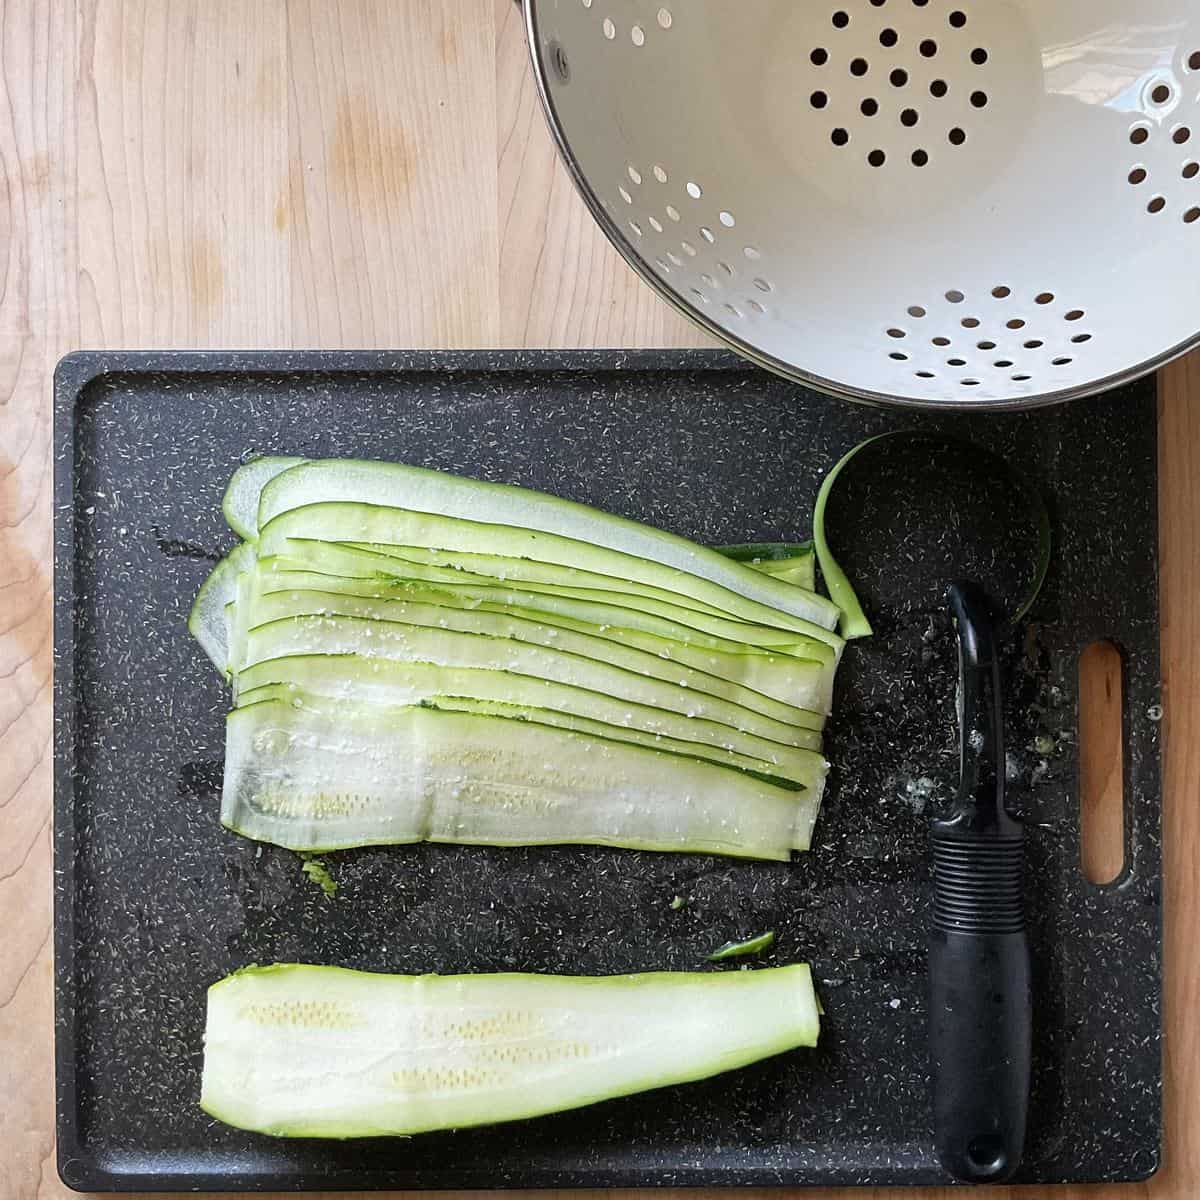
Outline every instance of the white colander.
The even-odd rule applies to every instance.
[[[1200,320],[1200,0],[626,0],[524,0],[537,80],[554,135],[581,192],[608,237],[645,279],[686,315],[748,358],[794,379],[849,398],[937,407],[1012,408],[1063,400],[1123,382],[1196,345]]]

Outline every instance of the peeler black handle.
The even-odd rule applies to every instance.
[[[1004,1180],[1015,1170],[1023,1154],[1030,1078],[1031,1032],[1030,961],[1023,906],[1024,842],[1021,825],[1007,814],[1004,802],[1003,733],[999,668],[987,599],[974,584],[957,583],[947,593],[959,636],[961,769],[958,799],[952,813],[931,823],[934,891],[929,963],[930,1029],[936,1147],[940,1162],[959,1180],[978,1183]]]

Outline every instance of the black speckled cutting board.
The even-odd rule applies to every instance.
[[[59,1171],[74,1188],[116,1190],[790,1184],[917,1184],[946,1182],[932,1155],[925,1036],[926,821],[954,783],[954,649],[941,611],[899,601],[920,570],[923,549],[880,575],[878,636],[848,650],[827,749],[834,768],[813,851],[787,865],[594,849],[382,848],[330,856],[341,889],[333,903],[303,877],[295,855],[225,833],[217,823],[226,692],[184,629],[188,606],[211,564],[233,544],[218,507],[230,470],[256,452],[380,457],[542,488],[708,542],[805,538],[819,478],[844,451],[871,433],[914,424],[969,436],[1019,461],[1051,500],[1058,540],[1054,567],[1022,640],[1009,648],[1011,798],[1028,823],[1037,1019],[1032,1130],[1021,1182],[1141,1179],[1157,1167],[1160,1141],[1160,775],[1155,406],[1151,381],[1103,398],[1027,415],[931,418],[861,409],[805,392],[717,353],[86,353],[63,360],[56,377],[55,872]],[[514,970],[581,973],[700,968],[716,944],[772,927],[780,934],[771,961],[811,960],[827,1012],[821,1045],[702,1083],[513,1125],[394,1141],[280,1142],[222,1127],[197,1108],[205,987],[249,961],[310,960],[391,972]],[[1112,886],[1094,887],[1080,874],[1076,747],[1078,651],[1105,636],[1124,653],[1127,869]]]

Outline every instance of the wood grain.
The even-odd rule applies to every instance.
[[[0,0],[0,940],[0,1200],[66,1196],[53,1163],[50,917],[50,379],[57,357],[75,346],[247,346],[696,345],[705,340],[643,286],[594,228],[553,154],[526,65],[522,30],[510,0],[218,0]],[[1038,1189],[1037,1197],[1182,1200],[1200,1193],[1200,1035],[1190,1010],[1200,986],[1200,951],[1192,930],[1200,916],[1200,548],[1200,357],[1163,372],[1161,453],[1163,636],[1167,753],[1167,1167],[1151,1184],[1130,1189]],[[955,1192],[867,1193],[844,1196],[950,1197]],[[989,1195],[1013,1200],[1029,1193],[1000,1188]]]

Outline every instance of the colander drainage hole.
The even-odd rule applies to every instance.
[[[985,65],[988,61],[989,56],[987,50],[981,47],[978,47],[972,50],[970,57],[973,63],[980,66]]]
[[[886,48],[895,47],[899,40],[898,35],[894,29],[886,28],[880,32],[879,38],[880,44]]]
[[[1144,182],[1148,176],[1148,172],[1143,168],[1139,167],[1133,169],[1128,176],[1128,182],[1132,185],[1137,186]]]
[[[1172,139],[1175,144],[1181,145],[1186,143],[1190,140],[1191,134],[1190,128],[1186,126],[1180,126],[1173,131]]]
[[[949,88],[947,82],[941,79],[936,79],[931,81],[929,89],[931,94],[934,98],[943,98],[948,94]]]
[[[1191,207],[1183,214],[1183,222],[1190,224],[1200,220],[1200,207]]]
[[[866,75],[869,69],[869,65],[866,59],[860,57],[851,61],[850,66],[850,71],[853,76],[860,77]]]
[[[815,66],[823,66],[828,62],[829,54],[827,50],[821,47],[818,47],[813,49],[810,55],[810,61]]]
[[[883,166],[886,160],[886,153],[881,149],[874,149],[867,155],[867,160],[870,165],[877,168]]]
[[[951,358],[946,360],[948,365],[954,367],[961,367],[966,365],[966,360],[959,358]]]
[[[945,298],[948,302],[956,304],[962,303],[965,297],[963,293],[955,289],[950,289],[945,294]]]
[[[1183,179],[1191,179],[1200,174],[1200,162],[1191,161],[1185,164],[1181,172]]]
[[[963,28],[967,23],[967,18],[965,13],[956,9],[949,14],[949,24],[954,28]]]
[[[1166,198],[1160,195],[1151,199],[1147,206],[1148,213],[1156,214],[1162,211],[1166,205]]]
[[[918,371],[914,373],[918,378],[927,379],[931,379],[936,378],[935,374],[928,371]]]
[[[1130,142],[1135,145],[1141,145],[1147,142],[1149,138],[1149,129],[1145,126],[1139,125],[1132,128],[1129,135]]]
[[[911,160],[914,166],[922,167],[928,164],[929,160],[929,154],[923,149],[916,149],[911,156]]]
[[[902,352],[892,352],[888,355],[891,359],[899,361],[907,361],[909,356]]]
[[[923,318],[926,314],[926,310],[919,306],[909,306],[907,310],[908,314],[916,318]]]
[[[1192,53],[1187,60],[1188,67],[1194,71],[1200,71],[1200,49]]]
[[[832,23],[835,28],[844,29],[850,24],[850,17],[848,13],[844,11],[836,11],[832,17]]]
[[[942,336],[931,338],[932,345],[944,348],[951,345],[951,339]]]
[[[810,100],[812,107],[816,109],[822,109],[826,107],[828,103],[828,95],[823,91],[819,90],[812,93]]]
[[[1052,365],[1061,366],[1070,364],[1073,360],[1069,357],[1057,357],[1052,360]]]
[[[1164,104],[1171,99],[1171,90],[1166,84],[1160,84],[1152,89],[1151,94],[1152,101],[1157,104]]]
[[[930,58],[935,57],[938,51],[937,43],[932,39],[925,39],[918,45],[919,52],[923,57]]]
[[[948,139],[950,143],[956,146],[961,146],[966,142],[967,136],[964,130],[958,127],[953,127],[948,134]]]
[[[834,145],[841,147],[849,143],[850,137],[848,131],[840,127],[834,129],[831,133],[831,140]]]
[[[1031,376],[1027,374],[1015,374],[1011,377],[1014,382],[1024,382],[1030,380]]]
[[[991,294],[995,299],[1005,299],[1011,295],[1011,289],[1006,286],[998,286],[993,288]]]
[[[899,88],[904,87],[908,82],[909,77],[907,71],[902,68],[897,67],[890,72],[889,79],[893,86]]]
[[[860,106],[860,110],[864,116],[871,117],[877,115],[879,108],[878,100],[869,97],[863,99]]]

